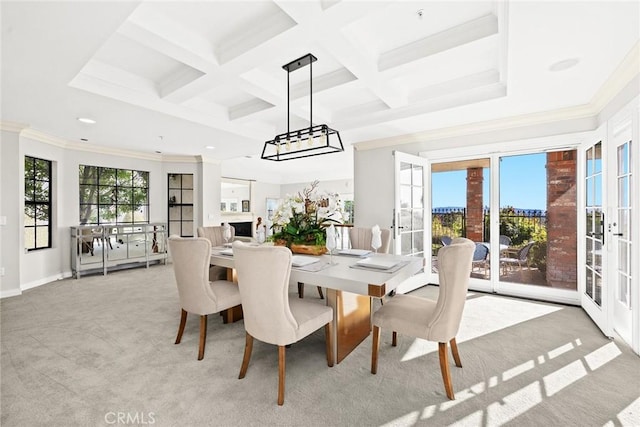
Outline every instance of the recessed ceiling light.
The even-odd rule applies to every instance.
[[[82,117],[78,117],[77,120],[84,123],[91,124],[95,124],[96,122],[95,120],[88,118]]]
[[[209,146],[211,145],[207,146],[204,148],[212,150],[216,148],[213,146]]]
[[[575,66],[579,63],[579,59],[577,58],[570,58],[568,59],[562,60],[555,63],[550,66],[549,65],[549,70],[553,72],[556,72],[565,70],[571,68]]]

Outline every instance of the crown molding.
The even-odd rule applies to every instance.
[[[146,153],[137,151],[120,149],[88,144],[82,144],[71,142],[64,147],[72,150],[90,152],[100,154],[111,155],[143,160],[162,161],[162,155],[157,153]]]
[[[80,143],[50,135],[40,131],[28,128],[24,128],[20,134],[20,136],[51,145],[70,150],[89,152],[107,155],[111,155],[146,160],[153,160],[158,161],[162,160],[162,155],[154,153],[147,153],[131,150],[113,148],[92,144]]]
[[[454,126],[398,136],[374,140],[360,142],[353,144],[355,150],[369,150],[400,145],[444,139],[506,130],[549,123],[587,118],[595,116],[596,112],[591,107],[589,103],[580,106],[505,118]]]
[[[68,140],[61,138],[27,127],[20,134],[20,136],[31,139],[51,145],[62,148],[68,148],[69,142]]]
[[[640,41],[638,41],[628,53],[612,74],[591,99],[590,103],[597,112],[599,114],[606,106],[610,102],[625,88],[627,84],[635,78],[640,72]]]
[[[19,133],[25,128],[29,126],[26,124],[16,122],[4,121],[0,121],[0,131],[5,131],[10,132]]]

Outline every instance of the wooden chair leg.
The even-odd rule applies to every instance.
[[[278,346],[278,356],[279,364],[278,362],[279,370],[278,368],[279,373],[278,392],[278,405],[282,406],[284,402],[285,384],[285,353],[286,349],[285,346]]]
[[[449,367],[447,353],[447,343],[439,342],[439,356],[441,371],[445,388],[447,396],[450,400],[455,400],[452,384]]]
[[[455,337],[450,340],[451,351],[456,366],[461,368],[462,366],[458,350],[457,343]]]
[[[201,315],[200,318],[200,338],[199,347],[198,360],[202,360],[204,356],[206,338],[207,322],[207,315]]]
[[[397,332],[395,331],[393,331],[392,336],[392,345],[393,347],[397,346]]]
[[[299,298],[304,298],[304,283],[300,282],[298,282],[298,292]]]
[[[377,371],[378,357],[379,348],[380,328],[374,324],[373,329],[373,341],[372,346],[371,369],[371,373],[376,375]]]
[[[181,318],[178,332],[175,344],[180,344],[181,340],[184,330],[186,323],[187,316],[187,312],[183,309],[181,309]]]
[[[326,352],[327,362],[329,367],[333,367],[334,365],[333,347],[332,342],[332,322],[330,322],[325,325]]]
[[[321,286],[317,286],[317,288],[319,295],[321,299],[324,299],[322,288]]]
[[[253,343],[253,338],[250,334],[246,333],[246,340],[244,354],[240,372],[239,375],[239,379],[243,379],[245,377],[248,367],[251,356]]]

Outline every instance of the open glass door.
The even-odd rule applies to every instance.
[[[427,174],[427,159],[405,153],[394,151],[395,175],[394,217],[392,228],[394,241],[393,253],[410,256],[425,256],[425,242],[428,237],[425,231],[425,193]],[[422,272],[405,281],[401,287],[396,290],[400,293],[404,293],[425,285],[428,281],[427,275]],[[424,261],[430,263],[430,257]]]
[[[605,223],[603,203],[603,145],[601,141],[587,147],[585,151],[584,162],[585,195],[584,200],[584,219],[586,227],[584,237],[585,256],[582,270],[585,275],[584,286],[581,293],[581,305],[606,336],[611,334],[609,316],[608,294],[606,290],[607,283],[603,278],[604,273],[603,266],[607,264],[603,262],[607,255],[605,248],[605,235],[604,231]]]

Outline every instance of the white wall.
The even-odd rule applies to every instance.
[[[201,179],[195,180],[199,186],[198,190],[194,189],[200,197],[199,202],[197,205],[198,219],[194,218],[194,222],[197,227],[204,226],[219,225],[221,221],[220,209],[221,193],[221,169],[220,164],[208,162],[203,160],[198,166],[199,167]]]
[[[341,179],[339,180],[332,180],[320,181],[317,188],[317,191],[322,192],[328,192],[337,193],[341,195],[347,195],[351,196],[354,192],[353,184],[354,180],[352,179]],[[300,182],[302,183],[286,184],[281,185],[280,197],[283,198],[287,196],[296,194],[312,183],[310,182]]]
[[[21,245],[21,230],[20,223],[23,203],[20,199],[19,186],[15,185],[20,172],[21,159],[19,153],[19,139],[18,132],[2,130],[0,134],[0,178],[0,216],[6,217],[6,225],[0,226],[0,266],[5,272],[4,276],[0,276],[0,298],[20,294],[20,253],[15,249]]]
[[[96,166],[140,170],[149,172],[149,222],[166,222],[166,175],[162,173],[162,163],[157,160],[129,157],[63,148],[20,136],[20,159],[27,155],[54,161],[54,166],[52,194],[54,203],[52,241],[52,248],[28,252],[21,251],[20,261],[21,269],[20,288],[24,290],[64,277],[71,276],[71,244],[69,226],[79,225],[79,179],[78,172],[80,164]],[[23,198],[24,178],[24,170],[23,161],[20,161],[21,166],[14,184],[18,186],[18,190]],[[22,215],[17,228],[22,229],[24,225]],[[21,234],[19,248],[25,247]],[[19,206],[23,206],[22,201]]]
[[[389,148],[383,148],[375,150],[355,151],[354,158],[354,212],[355,220],[354,225],[358,227],[370,227],[377,224],[382,228],[390,228],[392,224],[394,200],[394,167],[393,150]]]

